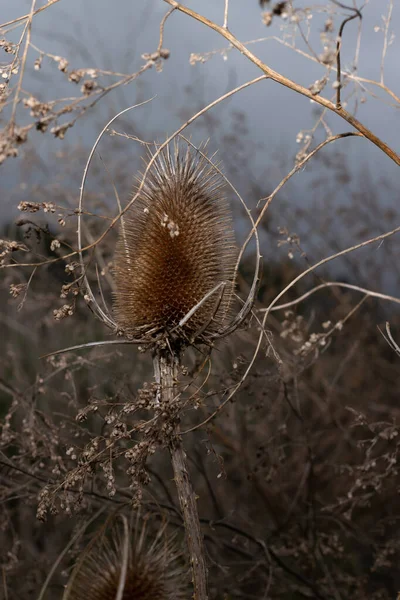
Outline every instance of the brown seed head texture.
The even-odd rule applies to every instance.
[[[117,323],[125,334],[143,338],[168,337],[173,328],[180,341],[199,338],[205,339],[217,333],[226,322],[230,311],[236,256],[232,220],[227,201],[223,193],[223,179],[203,155],[188,148],[184,152],[178,143],[172,149],[168,148],[161,152],[151,167],[140,195],[126,214],[121,225],[115,255],[115,288],[114,307]],[[178,330],[178,324],[205,295],[222,284]]]
[[[138,532],[132,530],[124,531],[120,523],[115,522],[109,531],[97,531],[88,547],[84,550],[73,571],[63,596],[63,600],[115,600],[122,583],[123,587],[122,600],[187,600],[188,596],[187,579],[186,575],[187,569],[183,562],[182,557],[173,539],[169,538],[165,531],[151,540],[145,528]]]

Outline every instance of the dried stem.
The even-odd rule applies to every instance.
[[[13,105],[10,122],[10,127],[12,134],[14,130],[16,110],[18,105],[19,97],[22,85],[22,81],[24,76],[27,55],[30,43],[31,35],[32,22],[35,12],[35,8],[36,0],[32,0],[31,9],[26,26],[24,32],[24,34],[26,30],[26,38],[25,45],[21,62],[20,74],[14,97]]]
[[[318,94],[314,94],[308,89],[298,84],[270,68],[249,50],[227,29],[225,29],[201,15],[174,0],[163,0],[167,3],[183,13],[200,22],[218,33],[227,40],[238,50],[255,65],[270,79],[310,99],[333,112],[345,120],[361,133],[365,137],[378,147],[398,165],[400,165],[400,156],[352,115],[342,107],[336,107],[336,104]]]
[[[33,13],[31,12],[27,14],[11,20],[11,21],[6,22],[1,25],[2,30],[4,30],[4,28],[8,27],[17,23],[28,19],[31,19],[31,16],[34,16],[45,10],[51,6],[52,5],[60,1],[61,0],[50,0],[47,4],[33,11]]]
[[[337,68],[336,81],[337,85],[336,94],[336,109],[342,109],[341,98],[341,88],[342,84],[341,79],[341,53],[342,39],[344,28],[346,24],[357,17],[361,19],[362,15],[360,11],[356,8],[346,7],[349,10],[353,10],[354,14],[346,18],[342,23],[339,29],[337,40],[336,52]],[[342,7],[344,5],[338,4]]]
[[[185,527],[186,539],[190,557],[194,595],[194,600],[208,600],[207,583],[207,574],[203,538],[201,531],[195,493],[191,482],[185,453],[180,433],[179,422],[174,425],[174,431],[169,443],[169,447],[174,474],[174,478],[176,486]],[[155,371],[159,379],[161,408],[163,412],[173,405],[176,394],[176,388],[178,356],[164,350],[157,355],[158,367]]]

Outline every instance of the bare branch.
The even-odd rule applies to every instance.
[[[200,22],[220,34],[261,70],[264,72],[267,77],[280,84],[318,103],[341,117],[361,133],[364,137],[368,139],[378,147],[398,165],[400,166],[400,156],[352,115],[342,107],[336,107],[336,105],[318,94],[314,95],[310,90],[294,82],[273,70],[264,63],[250,51],[232,34],[227,30],[199,14],[173,0],[163,0],[178,10]]]

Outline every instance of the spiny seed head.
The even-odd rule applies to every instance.
[[[202,152],[193,151],[188,145],[184,152],[180,144],[175,143],[172,149],[166,148],[158,156],[148,172],[144,186],[132,206],[122,218],[115,256],[115,288],[114,307],[117,324],[126,335],[150,340],[172,337],[184,343],[208,339],[220,331],[230,315],[236,257],[232,219],[223,190],[223,178]],[[199,302],[201,306],[188,317],[184,319]]]
[[[107,532],[102,528],[96,532],[92,540],[79,559],[71,575],[62,600],[115,600],[118,590],[124,589],[120,600],[186,600],[188,596],[188,588],[185,565],[174,541],[168,534],[164,525],[154,537],[147,533],[145,520],[139,529],[134,530],[127,524],[127,520],[124,516],[125,521],[115,521]]]

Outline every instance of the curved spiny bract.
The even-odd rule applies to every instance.
[[[164,526],[154,539],[147,533],[145,520],[139,528],[133,529],[127,525],[127,519],[123,517],[124,521],[115,521],[107,532],[102,528],[96,532],[92,540],[82,554],[73,570],[63,596],[63,600],[115,600],[119,591],[121,600],[188,600],[187,571],[174,539],[169,537]]]
[[[114,308],[117,323],[124,334],[150,342],[161,339],[181,345],[213,339],[228,321],[231,311],[233,283],[237,253],[234,241],[232,218],[223,191],[223,179],[202,153],[175,144],[172,149],[168,147],[161,152],[151,167],[139,196],[122,219],[115,255],[115,284]],[[191,310],[200,303],[198,310]]]

